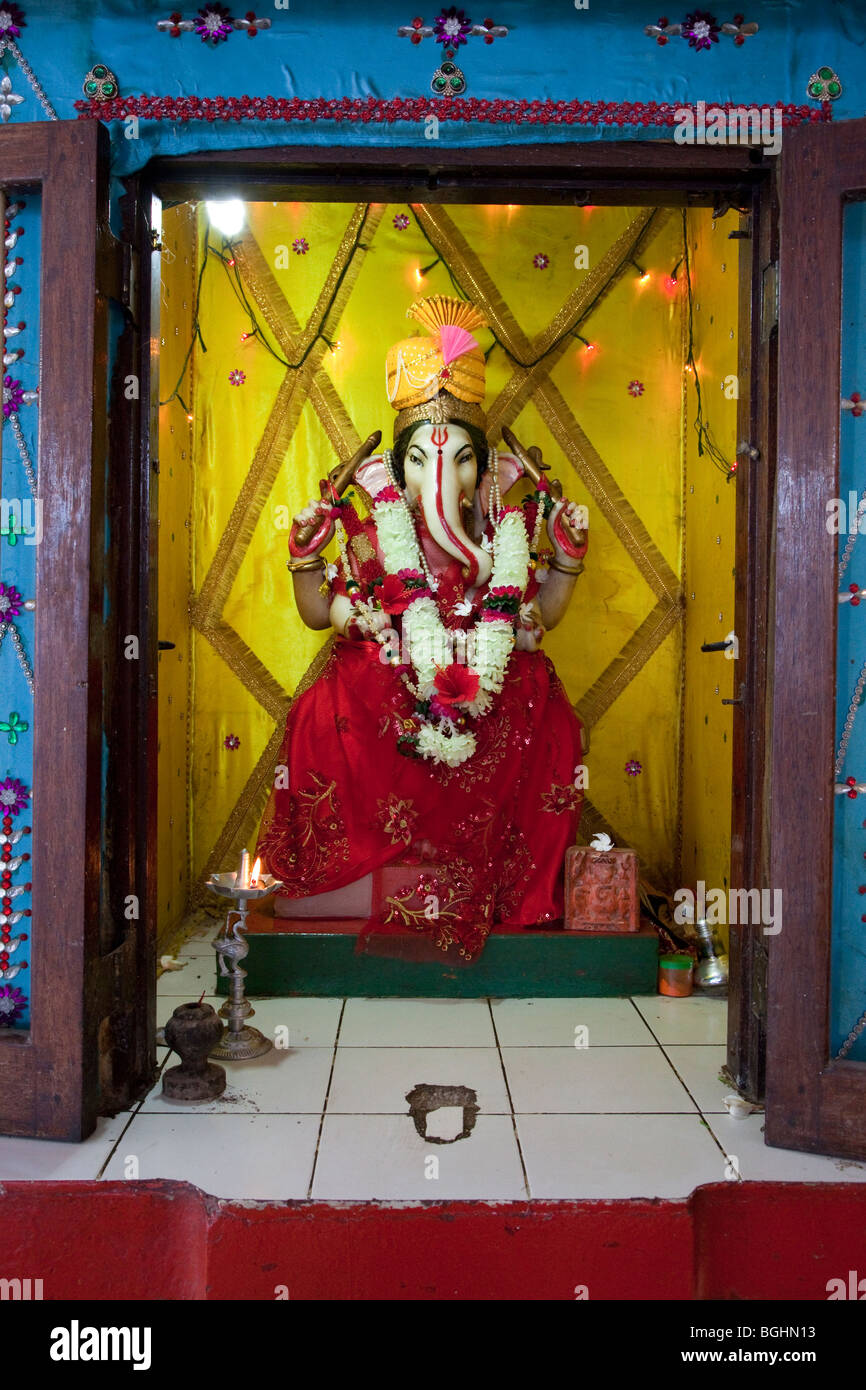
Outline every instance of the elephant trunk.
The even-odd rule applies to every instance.
[[[455,465],[444,463],[440,450],[435,468],[426,470],[421,495],[425,523],[431,536],[445,552],[463,563],[469,587],[485,583],[491,574],[492,564],[490,555],[472,542],[465,531],[461,511],[461,491],[458,473]]]

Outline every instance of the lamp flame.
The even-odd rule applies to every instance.
[[[261,858],[259,856],[254,862],[250,878],[250,887],[258,887],[261,870]]]

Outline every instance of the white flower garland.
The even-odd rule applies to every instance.
[[[436,599],[422,588],[403,613],[402,630],[415,680],[407,676],[406,683],[419,700],[434,697],[436,672],[448,659],[455,636],[443,623]],[[485,602],[486,619],[477,622],[473,632],[463,634],[468,668],[480,678],[477,696],[465,709],[470,718],[484,716],[492,706],[492,697],[502,689],[509,658],[515,644],[514,620],[511,614],[499,614],[495,605]],[[437,587],[425,561],[406,499],[390,497],[375,501],[372,513],[386,573],[395,576],[406,570],[427,574],[431,589]],[[514,509],[495,516],[493,547],[494,559],[487,598],[495,597],[497,590],[516,590],[522,604],[529,576],[530,548],[522,515]],[[420,756],[454,768],[469,759],[476,750],[474,731],[460,727],[451,718],[425,719],[419,715],[415,749]],[[384,454],[389,476],[393,476],[391,451]],[[493,450],[491,466],[496,472],[496,454]]]

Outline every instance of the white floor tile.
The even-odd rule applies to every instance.
[[[0,1181],[16,1181],[27,1180],[48,1181],[72,1179],[95,1179],[130,1118],[128,1111],[109,1119],[98,1117],[95,1132],[82,1143],[70,1143],[21,1138],[0,1137]]]
[[[138,1180],[169,1179],[188,1181],[215,1197],[272,1200],[306,1198],[320,1125],[319,1116],[216,1114],[178,1114],[174,1115],[138,1114],[103,1175],[106,1180],[131,1177],[131,1168]]]
[[[634,1047],[600,1047],[572,1048],[503,1048],[502,1053],[515,1113],[566,1113],[575,1114],[662,1113],[691,1112],[694,1108],[687,1093],[674,1074],[658,1048]]]
[[[180,970],[166,970],[157,979],[158,1014],[160,1000],[174,998],[177,1003],[197,1001],[202,994],[210,995],[215,992],[217,967],[215,957],[207,956],[179,957],[189,962]]]
[[[732,1161],[736,1159],[735,1169],[744,1180],[788,1182],[866,1182],[866,1162],[858,1163],[851,1160],[811,1154],[765,1146],[763,1132],[764,1114],[757,1114],[738,1120],[726,1114],[706,1116],[711,1129]]]
[[[519,1115],[516,1122],[532,1198],[626,1198],[639,1197],[684,1198],[698,1185],[723,1180],[725,1161],[706,1125],[695,1115]]]
[[[409,1116],[385,1115],[334,1115],[329,1112],[324,1123],[312,1195],[316,1199],[343,1200],[389,1199],[394,1200],[525,1199],[526,1191],[511,1117],[480,1114],[468,1138],[449,1144],[433,1144],[420,1138]]]
[[[628,999],[549,999],[496,999],[492,1004],[494,1021],[500,1046],[533,1046],[574,1047],[576,1037],[581,1037],[591,1045],[656,1045],[650,1030]],[[582,1028],[586,1034],[577,1033]]]
[[[695,994],[683,999],[679,999],[656,995],[634,997],[634,1002],[660,1043],[704,1044],[725,1043],[727,1038],[727,1001],[702,994]]]
[[[227,1075],[226,1091],[218,1099],[204,1104],[185,1103],[163,1097],[161,1079],[142,1103],[142,1113],[164,1114],[193,1113],[225,1113],[320,1114],[324,1106],[333,1055],[332,1048],[301,1047],[285,1050],[275,1048],[260,1058],[224,1064]],[[178,1064],[176,1057],[169,1057],[168,1067]]]
[[[209,957],[215,961],[216,957],[213,944],[214,939],[222,929],[222,922],[214,921],[207,927],[189,938],[178,948],[176,955],[183,957],[190,957],[194,956]]]
[[[300,1047],[333,1047],[336,1041],[337,1031],[343,1000],[336,998],[269,998],[251,1001],[255,1013],[249,1017],[249,1022],[273,1042],[284,1043],[288,1029],[288,1046],[292,1049]],[[217,1013],[226,1001],[224,996],[206,995],[203,1002],[211,1005]],[[166,1023],[175,1005],[168,1003],[158,1008],[160,1025]]]
[[[510,1110],[497,1049],[451,1048],[447,1049],[347,1048],[340,1046],[337,1051],[327,1113],[364,1114],[368,1115],[409,1113],[405,1095],[420,1083],[448,1086],[465,1086],[475,1090],[481,1114],[509,1114]]]
[[[487,1000],[372,999],[352,998],[347,1000],[340,1033],[340,1045],[350,1047],[495,1047],[495,1040]]]
[[[721,1068],[726,1064],[726,1047],[720,1046],[669,1044],[664,1049],[677,1073],[704,1113],[727,1113],[723,1102],[725,1097],[736,1093],[732,1085],[719,1079]]]

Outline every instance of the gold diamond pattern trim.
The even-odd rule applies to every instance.
[[[358,449],[361,439],[333,383],[321,366],[327,347],[315,334],[335,335],[368,246],[385,210],[383,204],[355,206],[337,252],[305,328],[301,327],[254,238],[248,235],[234,250],[239,269],[284,356],[292,362],[307,354],[302,367],[288,370],[254,458],[201,589],[191,604],[192,622],[276,723],[275,730],[219,835],[194,891],[200,900],[204,878],[224,863],[241,839],[254,833],[265,805],[290,698],[237,633],[221,619],[222,611],[259,517],[274,484],[305,401],[309,400],[338,458],[347,458]],[[413,206],[419,221],[466,295],[479,306],[515,363],[511,377],[488,411],[488,438],[500,437],[502,426],[513,422],[530,399],[659,602],[575,708],[589,727],[598,721],[682,618],[681,584],[549,377],[553,368],[570,345],[569,336],[551,352],[551,346],[615,285],[642,242],[648,242],[663,226],[671,210],[642,209],[542,331],[529,340],[471,246],[442,207]],[[588,798],[584,803],[581,839],[599,829],[619,838]],[[295,698],[318,677],[330,656],[333,642],[325,643],[296,687]],[[323,322],[324,309],[336,287],[335,303]],[[518,365],[546,353],[550,354],[530,368]]]

